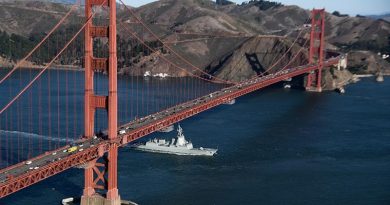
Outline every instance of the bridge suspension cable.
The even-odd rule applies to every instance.
[[[180,55],[175,51],[170,46],[165,43],[139,18],[132,9],[131,9],[121,0],[119,0],[125,8],[127,10],[132,14],[137,21],[139,21],[142,26],[155,38],[166,48],[176,56],[184,62],[189,65],[196,70],[207,76],[209,76],[217,80],[218,81],[228,84],[236,84],[236,83],[231,81],[222,79],[214,76],[212,76],[208,73],[204,71],[200,68],[196,66],[192,63],[190,62],[182,56]]]
[[[197,70],[199,70],[203,73],[209,76],[211,76],[211,75],[205,72],[200,68],[192,64],[192,63],[185,59],[175,51],[171,48],[163,41],[146,25],[135,13],[132,9],[128,8],[128,6],[124,4],[123,0],[119,0],[126,9],[135,17],[137,21],[139,21],[141,25],[149,31],[157,40],[163,44],[163,46],[173,53],[185,62]],[[293,48],[299,39],[305,29],[302,29],[297,36],[287,51],[283,54],[281,58],[280,58],[265,71],[261,74],[258,76],[264,76],[264,72],[265,73],[272,69],[277,65],[278,65],[283,58],[287,56],[288,52]],[[229,84],[237,84],[237,83],[220,79],[216,77],[212,76],[214,78],[219,80],[220,81],[224,81],[228,83]],[[309,21],[311,19],[309,18],[305,20],[305,23]],[[206,35],[208,34],[203,34]]]
[[[166,57],[159,53],[158,55],[165,61],[170,64],[179,69],[185,72],[191,76],[194,77],[198,78],[202,80],[210,82],[214,82],[215,84],[215,81],[208,79],[202,77],[194,74],[195,73],[190,72],[184,68],[181,67],[175,63],[167,59]],[[158,51],[152,48],[134,32],[127,28],[125,24],[122,23],[124,22],[119,22],[125,26],[123,28],[127,31],[142,44],[151,51],[153,52],[157,52]],[[208,76],[210,76],[209,73]],[[234,84],[236,84],[235,82]]]
[[[47,34],[29,53],[13,67],[13,69],[6,74],[0,81],[0,85],[1,84],[24,63],[28,58],[32,56],[32,55],[48,38],[59,28],[61,24],[65,22],[65,21],[70,15],[80,4],[80,0],[77,0],[72,6],[71,8],[58,22]]]
[[[0,110],[0,115],[6,110],[21,96],[39,79],[42,75],[58,58],[69,46],[78,36],[83,30],[86,26],[89,21],[91,21],[94,16],[95,16],[96,12],[93,12],[92,14],[79,30],[73,36],[57,54],[38,74],[18,93],[15,97]],[[107,0],[104,0],[101,5],[101,6],[105,4]]]
[[[265,76],[263,75],[272,69],[281,62],[281,60],[287,56],[287,55],[295,45],[299,39],[302,34],[304,30],[301,30],[300,32],[295,39],[291,45],[281,57],[279,58],[278,59],[275,63],[271,64],[271,66],[266,70],[259,75],[257,76]],[[304,47],[307,43],[308,40],[306,38],[306,42],[304,44],[301,48],[304,48]],[[276,57],[275,57],[273,61],[276,60]],[[300,49],[300,50],[301,51],[303,49]],[[288,63],[291,63],[291,59],[290,62]]]
[[[295,38],[293,42],[286,51],[287,52],[284,52],[282,56],[278,58],[276,55],[272,61],[271,66],[269,67],[261,73],[247,80],[250,80],[255,79],[255,78],[264,76],[264,74],[265,74],[274,68],[275,68],[275,66],[279,64],[283,58],[285,58],[287,55],[296,44],[300,38],[301,38],[304,31],[310,31],[306,29],[302,29]],[[302,52],[308,41],[308,39],[307,38],[304,44],[303,44],[301,48],[298,52],[287,64],[287,65],[291,64],[293,60],[295,60],[299,53]],[[304,24],[308,22],[309,22],[310,18],[309,18],[305,20]],[[282,70],[286,68],[286,65],[285,67],[280,70]],[[274,61],[277,60],[276,62]]]
[[[303,45],[299,50],[293,57],[280,71],[282,71],[289,67],[291,64],[299,55],[305,48],[305,47],[307,44],[309,40],[310,39],[306,39],[305,43]]]

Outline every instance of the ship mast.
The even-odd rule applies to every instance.
[[[186,142],[185,138],[183,134],[183,130],[179,124],[178,128],[177,132],[178,131],[177,139],[178,137],[177,141],[176,146],[183,146],[187,143]]]

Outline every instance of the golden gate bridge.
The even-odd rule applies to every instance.
[[[118,149],[143,137],[202,112],[273,84],[298,76],[306,76],[305,88],[309,91],[322,92],[322,71],[328,67],[339,64],[342,54],[328,55],[325,49],[325,10],[314,9],[311,13],[310,37],[286,64],[282,62],[304,32],[300,32],[287,51],[262,73],[244,81],[234,82],[211,75],[188,60],[171,47],[169,42],[165,42],[130,8],[120,1],[130,16],[130,24],[117,19],[117,5],[115,0],[86,0],[84,22],[80,28],[65,29],[64,25],[80,5],[76,3],[31,51],[10,70],[6,70],[0,81],[0,86],[9,85],[9,97],[4,97],[0,109],[0,129],[6,132],[1,140],[0,169],[0,199],[74,167],[84,168],[84,187],[81,205],[100,203],[114,205],[120,204],[117,176]],[[139,52],[145,56],[156,55],[165,66],[189,76],[180,81],[180,85],[174,87],[174,93],[166,91],[163,82],[157,82],[154,87],[141,85],[136,77],[126,84],[126,91],[118,90],[118,67],[130,67],[139,62]],[[72,63],[84,68],[84,91],[81,85],[76,83],[76,69],[70,70],[70,74],[61,75],[57,65],[84,54],[83,62],[74,59]],[[304,50],[309,42],[308,64],[297,66],[290,66]],[[28,135],[28,139],[20,137],[22,132],[29,133],[37,133],[38,140],[32,138],[32,134]],[[120,35],[130,37],[131,42],[117,42]],[[46,63],[29,63],[43,56],[46,56]],[[103,83],[101,72],[107,74],[108,82]],[[83,93],[84,98],[82,102],[75,97],[79,93]],[[125,52],[118,53],[117,46],[126,47]],[[81,148],[74,152],[67,151],[73,146]],[[75,116],[84,109],[82,120]],[[11,136],[14,129],[19,131],[16,138]],[[79,44],[84,44],[84,51],[76,49]],[[150,45],[151,40],[157,42],[158,46]],[[130,98],[136,98],[136,103],[131,103]],[[43,93],[43,89],[49,89],[48,93]],[[159,97],[154,96],[153,92],[159,93]],[[10,81],[19,83],[14,86]]]

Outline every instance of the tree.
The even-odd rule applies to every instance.
[[[233,2],[226,0],[216,0],[216,4],[221,5],[226,5],[233,4]]]
[[[339,17],[347,17],[350,15],[346,14],[342,14],[338,11],[334,11],[332,14]]]
[[[332,14],[336,16],[340,16],[341,15],[339,11],[334,11]]]

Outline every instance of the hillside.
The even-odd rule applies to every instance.
[[[375,19],[382,19],[387,21],[390,22],[390,13],[386,13],[388,14],[378,15],[371,15],[367,17],[369,17]]]
[[[0,1],[0,31],[5,31],[10,34],[15,34],[27,37],[35,33],[42,33],[47,31],[54,26],[57,21],[69,10],[69,6],[64,5],[56,3],[52,3],[36,1]]]
[[[153,30],[168,39],[175,39],[177,33],[183,34],[188,33],[204,33],[216,35],[235,35],[252,36],[261,34],[266,35],[287,35],[294,37],[302,29],[302,25],[309,22],[310,18],[310,11],[302,9],[296,6],[284,6],[276,3],[260,1],[252,1],[238,5],[234,4],[222,5],[217,5],[210,1],[200,0],[161,0],[138,8],[137,12]],[[386,53],[390,53],[390,23],[383,20],[376,20],[371,18],[359,17],[339,16],[328,13],[326,17],[326,26],[327,30],[326,37],[328,43],[328,47],[332,49],[339,49],[344,52],[356,50],[367,50],[371,51],[370,55],[377,52]],[[376,73],[375,69],[368,69],[364,66],[369,62],[362,62],[362,70],[370,70],[370,72]],[[377,66],[377,69],[386,69],[385,63],[383,66]],[[189,39],[197,37],[188,35]],[[226,55],[230,51],[226,51],[222,56]],[[268,48],[259,48],[258,53],[263,49]],[[205,42],[198,42],[198,44],[205,44]],[[210,64],[216,63],[211,60]],[[207,47],[211,48],[213,46],[209,45]],[[181,35],[182,41],[184,35]]]
[[[303,28],[303,24],[308,23],[310,19],[310,11],[294,6],[285,6],[278,3],[263,1],[250,1],[241,5],[231,4],[224,4],[218,5],[208,0],[160,0],[135,9],[137,14],[163,41],[178,42],[170,45],[173,50],[178,52],[186,59],[190,59],[192,66],[169,51],[164,53],[151,52],[133,56],[130,62],[125,62],[124,57],[119,55],[120,72],[135,75],[142,75],[145,71],[160,72],[166,72],[173,76],[181,76],[186,75],[176,67],[189,68],[195,72],[191,67],[195,66],[214,75],[231,80],[241,80],[254,75],[257,71],[251,67],[251,54],[261,67],[266,69],[271,63],[271,59],[277,58],[279,54],[287,49],[294,38]],[[328,48],[337,49],[346,52],[360,50],[366,50],[371,51],[370,56],[377,52],[390,53],[390,23],[381,19],[377,20],[372,18],[341,16],[328,13],[326,17],[326,23]],[[49,1],[0,0],[0,31],[5,31],[8,35],[13,34],[28,41],[32,35],[41,35],[46,32],[69,10],[70,6]],[[135,25],[134,30],[144,39],[154,45],[157,39]],[[118,18],[123,22],[133,22],[127,10],[119,5]],[[83,12],[80,7],[76,16],[66,22],[68,26],[74,27],[80,24]],[[129,35],[119,26],[121,41],[124,45],[131,41]],[[287,36],[284,38],[258,38],[259,35],[266,35]],[[175,66],[170,65],[157,56],[162,56],[175,62]],[[300,46],[296,46],[284,61],[288,61]],[[377,69],[365,69],[375,74],[383,66],[379,65]],[[304,62],[307,58],[303,54],[296,63]],[[0,44],[0,55],[7,59],[7,54],[2,52]],[[67,3],[72,0],[54,0]],[[137,47],[131,46],[127,49],[138,50]],[[73,59],[68,62],[80,61],[82,59]],[[120,50],[120,54],[125,53],[129,50]],[[241,65],[239,70],[235,69],[235,65]],[[307,34],[300,42],[308,38]],[[363,61],[361,65],[368,64]],[[21,12],[28,15],[20,15]],[[161,46],[157,42],[156,47]],[[32,42],[25,45],[36,43]]]

